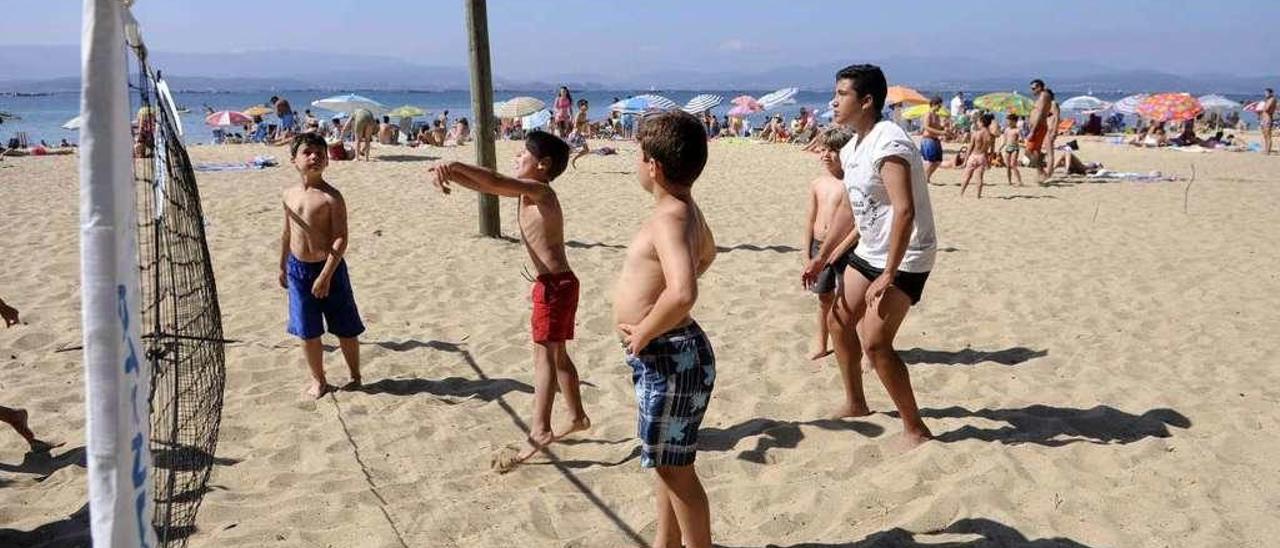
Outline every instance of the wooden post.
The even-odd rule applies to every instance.
[[[474,138],[477,164],[492,169],[496,169],[496,158],[494,144],[493,94],[487,24],[486,0],[464,0],[466,7],[466,21],[468,29],[470,60],[470,81],[472,110],[474,118]],[[500,220],[498,196],[482,193],[479,196],[479,229],[482,236],[500,238]]]

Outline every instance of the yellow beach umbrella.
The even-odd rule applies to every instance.
[[[428,112],[416,106],[408,105],[403,105],[385,114],[393,118],[409,118],[421,116],[425,116]]]
[[[250,117],[263,116],[276,112],[272,109],[261,105],[255,105],[242,110],[241,112]]]
[[[902,116],[906,119],[914,119],[923,118],[929,110],[930,105],[926,104],[920,104],[908,108],[904,110]],[[935,111],[939,116],[948,117],[950,116],[949,110],[940,106]]]

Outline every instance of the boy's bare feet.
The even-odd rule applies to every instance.
[[[312,382],[304,392],[305,395],[313,399],[319,399],[328,393],[335,390],[334,386],[328,383]]]
[[[890,442],[892,446],[903,451],[908,451],[917,447],[933,439],[931,432],[923,425],[919,428],[905,430],[899,434]]]
[[[865,405],[861,406],[856,406],[845,404],[837,409],[828,416],[832,419],[851,418],[867,416],[873,413]]]
[[[526,440],[528,446],[524,451],[518,452],[510,445],[495,455],[491,462],[491,467],[499,473],[504,474],[511,471],[518,465],[524,462],[538,453],[557,439],[553,432],[532,432]]]
[[[590,429],[591,425],[590,418],[584,415],[580,418],[574,419],[565,426],[561,427],[558,432],[552,436],[552,441],[558,441],[572,434]]]

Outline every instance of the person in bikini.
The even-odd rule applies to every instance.
[[[517,221],[523,241],[536,274],[531,290],[533,308],[531,318],[531,337],[534,343],[534,405],[532,425],[527,438],[527,448],[515,454],[499,454],[492,463],[499,472],[506,472],[535,455],[547,446],[573,433],[589,429],[591,422],[582,405],[578,372],[566,349],[567,341],[574,339],[575,318],[579,297],[579,281],[569,265],[564,244],[564,220],[560,202],[551,182],[563,173],[569,161],[569,147],[562,139],[546,132],[530,132],[514,162],[514,176],[507,176],[486,168],[458,162],[439,163],[430,168],[430,177],[434,185],[445,194],[451,193],[450,183],[481,192],[519,199]],[[550,422],[556,391],[562,393],[570,413],[569,422],[554,431]]]
[[[977,186],[977,196],[980,200],[984,181],[984,176],[989,164],[989,157],[994,145],[994,138],[991,132],[991,125],[994,120],[994,114],[985,113],[980,116],[979,122],[975,124],[971,132],[968,146],[969,150],[969,155],[966,162],[960,193],[962,197],[972,178],[976,173],[978,181]]]

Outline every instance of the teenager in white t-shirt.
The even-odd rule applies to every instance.
[[[865,352],[899,411],[904,427],[904,438],[913,446],[933,437],[921,419],[905,365],[893,348],[893,340],[910,307],[919,300],[936,254],[936,239],[922,155],[908,134],[893,122],[880,119],[888,85],[881,69],[873,65],[852,65],[838,72],[832,105],[835,123],[852,128],[858,135],[843,148],[840,155],[849,207],[840,208],[829,226],[826,240],[802,275],[807,286],[825,266],[844,256],[849,263],[842,280],[843,298],[837,301],[830,329],[844,383],[846,400],[835,415],[840,417],[869,415],[857,365]]]

